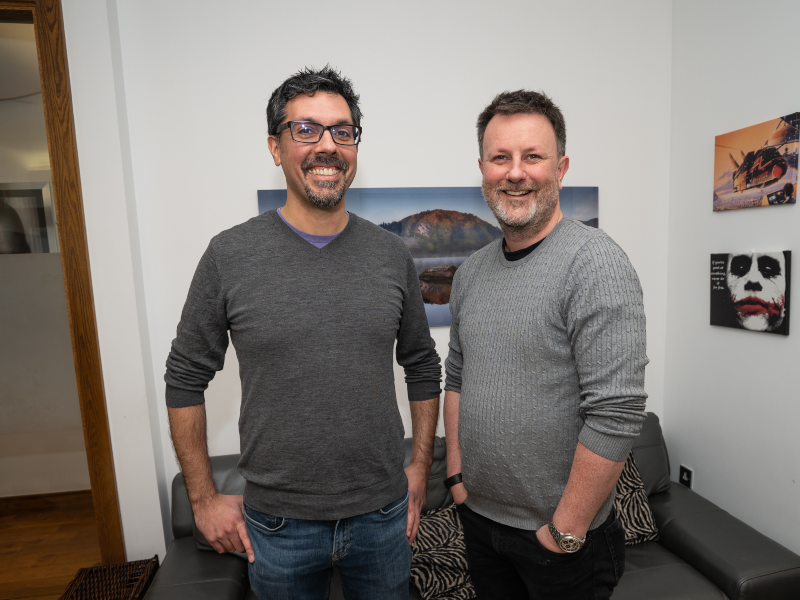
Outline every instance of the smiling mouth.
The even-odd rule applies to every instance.
[[[316,175],[325,176],[329,176],[336,175],[340,172],[340,168],[324,168],[318,167],[316,168],[312,168],[307,170],[307,172]]]
[[[734,307],[740,314],[744,316],[767,315],[775,317],[779,316],[784,305],[771,302],[766,302],[753,296],[749,296],[734,303]]]

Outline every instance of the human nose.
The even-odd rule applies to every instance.
[[[323,131],[322,136],[317,145],[317,150],[326,153],[332,153],[337,151],[337,146],[333,140],[332,134],[329,128]]]
[[[526,175],[522,166],[522,161],[519,159],[513,159],[510,165],[510,167],[506,175],[507,179],[512,182],[516,182],[520,181],[524,179]]]

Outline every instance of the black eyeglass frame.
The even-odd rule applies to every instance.
[[[305,121],[300,120],[296,121],[289,121],[278,126],[275,135],[279,135],[284,129],[289,129],[293,141],[300,143],[318,143],[326,131],[331,131],[331,138],[337,145],[350,146],[356,146],[360,144],[363,130],[362,127],[349,124],[340,124],[327,126],[311,121]],[[319,138],[315,141],[310,141],[296,140],[290,126],[295,123],[302,123],[320,126],[322,129]],[[352,127],[355,131],[355,136],[356,142],[352,144],[345,144],[338,142],[333,134],[333,130],[340,127]]]

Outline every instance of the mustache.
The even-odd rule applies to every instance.
[[[316,156],[307,158],[301,165],[302,171],[307,171],[314,166],[322,164],[337,167],[344,172],[348,172],[348,165],[340,158],[333,156],[318,155]]]
[[[520,184],[516,185],[512,184],[498,184],[495,188],[495,192],[538,192],[541,188],[541,186],[534,184]]]

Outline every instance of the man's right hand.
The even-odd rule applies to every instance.
[[[250,563],[254,562],[254,552],[247,531],[243,511],[243,495],[225,495],[217,493],[205,501],[193,506],[196,526],[218,553],[235,552],[246,552]]]
[[[451,494],[452,492],[453,499],[456,504],[462,504],[468,496],[467,492],[463,483],[458,483],[450,488]]]

